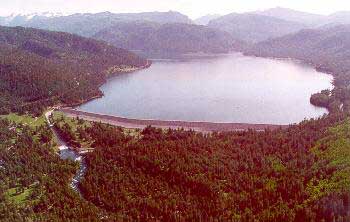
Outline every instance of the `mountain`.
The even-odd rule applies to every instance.
[[[42,17],[36,18],[36,17],[32,19],[22,26],[44,29],[46,30],[59,31],[66,32],[80,35],[81,36],[89,37],[93,35],[102,29],[106,28],[122,20],[121,18],[117,17],[113,14],[108,12],[92,14],[89,13],[83,14],[75,14],[71,15],[52,18],[46,18]]]
[[[144,21],[125,21],[127,22],[122,21],[122,22],[117,23],[113,26],[102,30],[92,37],[96,39],[102,40],[110,43],[115,46],[127,49],[134,50],[144,50],[146,46],[150,40],[150,36],[163,25],[157,23]]]
[[[81,102],[102,94],[97,87],[104,82],[109,74],[129,70],[145,67],[149,62],[123,49],[119,49],[102,42],[66,33],[46,31],[36,29],[17,27],[13,28],[0,26],[0,113],[17,112],[30,112],[40,114],[45,107],[57,104],[73,104]]]
[[[218,18],[222,16],[218,14],[209,14],[205,16],[203,16],[194,20],[194,23],[198,25],[208,25],[210,21]]]
[[[341,11],[343,12],[339,12],[329,15],[327,20],[327,24],[335,24],[339,25],[344,24],[350,24],[350,11]]]
[[[256,42],[267,40],[267,39],[279,37],[285,35],[299,31],[307,27],[306,25],[300,23],[288,21],[268,16],[247,13],[245,14],[239,14],[233,13],[219,18],[211,21],[208,25],[209,27],[229,32],[234,38],[240,39],[245,41]]]
[[[301,60],[312,64],[320,70],[332,73],[335,77],[335,84],[338,86],[346,86],[350,84],[350,25],[344,25],[340,26],[324,29],[313,29],[303,30],[297,33],[259,43],[252,47],[247,53],[247,54],[265,57],[292,58]]]
[[[20,15],[13,15],[5,17],[0,17],[0,25],[3,26],[22,26],[26,24],[29,19],[26,15],[22,15],[18,14]]]
[[[327,16],[315,14],[304,12],[299,11],[286,8],[276,7],[278,8],[273,8],[262,11],[256,11],[252,13],[262,15],[278,18],[281,19],[288,21],[291,21],[300,23],[312,25],[316,25],[325,20]]]
[[[256,14],[269,16],[281,19],[288,21],[291,21],[300,23],[305,24],[309,26],[309,28],[329,27],[333,27],[344,24],[350,24],[350,11],[342,11],[334,13],[330,15],[321,15],[298,11],[286,8],[277,7],[277,8],[268,9],[263,11],[256,11],[252,13]]]
[[[12,22],[3,23],[3,25],[12,26],[21,26],[57,31],[67,32],[87,37],[93,36],[94,35],[101,30],[114,25],[118,22],[123,21],[133,21],[140,20],[161,23],[159,24],[172,23],[185,23],[189,24],[193,22],[186,16],[174,11],[170,11],[168,12],[155,12],[133,13],[128,13],[116,14],[108,12],[105,12],[93,14],[88,13],[84,14],[75,14],[67,16],[44,16],[40,15],[34,16],[16,16],[10,20]]]
[[[116,25],[103,30],[94,35],[93,38],[103,40],[112,44],[115,46],[133,50],[140,50],[147,53],[175,54],[194,53],[202,52],[207,53],[226,53],[232,50],[240,50],[246,45],[242,42],[238,41],[231,37],[229,33],[198,25],[176,23],[160,25],[156,23],[137,21],[132,22],[122,22]]]
[[[178,23],[193,24],[192,20],[187,17],[189,16],[187,16],[175,11],[169,11],[167,12],[152,12],[134,13],[114,14],[114,16],[124,20],[141,20],[160,23],[160,24],[173,23]]]
[[[5,25],[6,21],[6,17],[1,17],[0,15],[0,25]]]
[[[4,17],[0,17],[0,25],[3,26],[23,26],[28,22],[34,18],[50,18],[62,16],[64,15],[61,13],[43,12],[41,13],[22,14],[13,14],[9,16]]]

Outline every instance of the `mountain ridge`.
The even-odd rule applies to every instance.
[[[277,8],[272,8],[265,10],[255,11],[251,13],[274,17],[288,21],[292,21],[306,24],[311,25],[313,25],[321,20],[325,19],[326,17],[327,16],[317,14],[300,11],[287,8],[279,7],[275,7]]]
[[[91,37],[99,31],[113,25],[117,22],[124,21],[129,21],[142,20],[152,22],[156,22],[161,24],[178,22],[181,23],[191,24],[193,22],[187,16],[175,11],[170,11],[166,12],[154,12],[132,13],[113,13],[109,12],[91,13],[78,13],[65,16],[57,16],[53,17],[41,16],[35,16],[30,19],[24,16],[17,16],[5,25],[4,18],[0,21],[0,25],[29,27],[49,30],[52,31],[58,31],[67,32],[80,35],[86,37]]]
[[[180,54],[204,52],[205,53],[226,53],[232,50],[237,51],[241,51],[246,45],[246,44],[231,37],[229,33],[203,26],[191,24],[171,23],[173,24],[160,24],[141,21],[137,21],[135,22],[128,22],[120,23],[115,26],[110,27],[97,33],[93,38],[99,39],[110,43],[115,46],[125,48],[131,50],[139,50],[147,52],[157,52],[169,54]]]
[[[284,20],[269,16],[255,14],[249,13],[239,14],[235,13],[231,13],[209,22],[208,27],[215,28],[224,31],[228,32],[235,38],[240,39],[245,41],[256,42],[262,41],[266,40],[270,38],[274,38],[278,37],[298,31],[308,27],[305,25],[300,23],[292,22]]]

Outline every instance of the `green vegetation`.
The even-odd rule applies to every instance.
[[[86,155],[85,159],[88,169],[79,187],[83,194],[83,199],[67,185],[78,167],[74,162],[61,160],[54,150],[52,135],[46,135],[49,130],[46,125],[36,126],[33,118],[11,114],[0,120],[0,176],[1,180],[0,187],[0,219],[5,218],[15,221],[20,218],[30,220],[61,221],[68,218],[73,221],[90,220],[100,220],[102,214],[106,221],[145,221],[154,219],[166,221],[220,220],[257,221],[343,221],[350,220],[346,212],[349,208],[350,170],[349,152],[350,148],[350,120],[341,115],[331,115],[318,120],[307,121],[284,130],[257,132],[253,131],[205,134],[179,130],[164,130],[148,127],[141,131],[130,130],[66,117],[61,112],[54,112],[52,120],[66,141],[79,147],[90,147],[96,150]]]
[[[349,192],[350,190],[350,125],[350,121],[348,118],[344,123],[337,126],[329,129],[330,135],[323,139],[319,141],[317,145],[311,151],[319,158],[323,160],[328,164],[325,166],[335,172],[332,177],[325,179],[320,177],[319,180],[314,180],[309,186],[310,192],[312,199],[318,199],[320,197],[334,193]],[[320,167],[316,165],[315,167]]]
[[[13,113],[6,115],[0,115],[0,118],[2,118],[14,123],[19,124],[29,125],[33,127],[37,127],[42,126],[46,124],[46,120],[44,115],[42,115],[39,117],[35,117],[28,115],[20,115]]]
[[[24,114],[30,113],[38,116],[42,114],[47,107],[62,104],[70,105],[80,103],[102,94],[98,89],[99,85],[103,83],[110,74],[107,70],[121,70],[116,68],[125,66],[139,68],[147,65],[147,61],[125,50],[112,47],[106,43],[69,34],[19,27],[14,28],[0,27],[0,114],[7,114],[13,112]]]
[[[78,194],[71,189],[68,184],[77,169],[77,164],[71,161],[63,161],[53,149],[52,138],[51,132],[46,126],[36,127],[19,123],[11,122],[5,119],[0,119],[0,217],[0,221],[65,221],[69,220],[78,221],[82,218],[89,220],[97,220],[99,210],[91,204],[80,198]]]
[[[28,187],[22,187],[21,185],[17,187],[9,189],[5,192],[4,197],[7,201],[12,202],[18,206],[23,206],[28,203],[29,199],[30,200],[33,193],[33,189],[35,186],[35,184],[33,184]]]
[[[68,141],[69,145],[75,148],[91,148],[91,146],[93,138],[89,137],[87,137],[87,135],[83,129],[89,127],[91,127],[91,123],[84,121],[80,119],[66,118],[63,113],[59,112],[54,112],[51,118],[51,122],[54,123],[54,126],[56,130],[60,135],[60,137],[64,139],[64,141]]]
[[[70,118],[65,116],[63,112],[56,111],[54,112],[53,113],[51,119],[53,123],[59,123],[60,125],[63,123],[67,123],[72,129],[72,131],[76,132],[78,127],[80,126],[83,127],[91,127],[91,122],[86,121],[78,118]]]
[[[164,130],[148,127],[142,131],[137,138],[126,134],[124,129],[116,128],[105,124],[95,123],[88,125],[78,124],[77,120],[57,118],[55,124],[62,125],[66,122],[75,122],[79,127],[72,127],[70,131],[76,134],[80,125],[86,140],[91,139],[91,145],[95,150],[84,158],[89,168],[80,186],[85,198],[106,211],[106,217],[112,220],[148,220],[179,221],[219,220],[228,221],[234,220],[247,221],[335,221],[349,220],[347,213],[349,206],[349,179],[348,150],[344,143],[350,139],[350,122],[342,120],[344,116],[332,115],[318,120],[307,121],[284,130],[257,132],[253,131],[241,132],[204,134],[187,131]]]
[[[79,185],[82,197],[68,185],[78,168],[78,164],[68,160],[61,160],[55,149],[54,137],[41,113],[48,107],[60,104],[75,104],[99,95],[98,86],[109,76],[108,70],[146,66],[147,61],[123,50],[115,48],[104,43],[64,33],[57,33],[33,29],[0,27],[0,113],[5,114],[0,117],[0,221],[220,221],[350,221],[350,120],[348,116],[350,110],[349,63],[345,53],[332,54],[339,45],[330,40],[325,49],[324,39],[340,38],[345,49],[348,38],[345,32],[334,30],[330,33],[312,33],[306,38],[303,31],[301,39],[312,37],[320,41],[302,41],[307,46],[312,44],[309,55],[305,49],[298,55],[292,53],[292,57],[316,64],[318,68],[334,73],[336,88],[331,91],[324,91],[312,97],[311,102],[328,107],[330,114],[319,119],[306,121],[285,129],[258,131],[221,132],[205,134],[181,130],[165,130],[148,127],[141,131],[124,129],[100,123],[91,123],[78,119],[67,118],[56,112],[51,119],[55,128],[66,142],[74,148],[93,148],[94,152],[85,155],[87,171]],[[300,43],[297,38],[296,49]],[[282,53],[282,57],[291,55]]]

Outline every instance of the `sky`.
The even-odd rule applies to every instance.
[[[180,12],[187,15],[192,18],[196,18],[208,14],[228,14],[234,12],[245,12],[259,10],[276,7],[283,7],[320,14],[330,14],[337,11],[341,11],[350,10],[350,4],[348,0],[0,0],[0,15],[5,16],[13,13],[17,14],[21,13],[26,14],[37,12],[59,12],[67,14],[92,12],[92,13],[107,11],[117,13],[151,11],[167,11],[171,10]]]

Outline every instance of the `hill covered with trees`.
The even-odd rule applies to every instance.
[[[50,130],[46,125],[43,117],[36,119],[29,117],[21,117],[13,115],[9,120],[0,118],[0,221],[81,221],[81,217],[88,221],[98,221],[103,212],[95,206],[81,198],[68,184],[78,167],[75,162],[67,160],[61,160],[54,149],[56,142]]]
[[[135,69],[145,67],[149,62],[123,49],[119,49],[102,42],[65,33],[45,31],[36,29],[16,27],[17,28],[0,27],[0,113],[18,112],[23,113],[28,111],[40,115],[45,107],[60,103],[67,104],[79,103],[93,97],[102,94],[97,87],[103,83],[110,74],[119,72],[128,69]]]
[[[66,137],[72,144],[88,142],[96,150],[85,157],[88,169],[80,186],[84,198],[106,212],[106,219],[123,221],[134,220],[147,221],[151,220],[170,221],[208,221],[212,220],[229,221],[349,221],[349,187],[349,177],[350,163],[348,158],[350,145],[348,132],[350,125],[349,120],[342,114],[334,114],[317,120],[306,121],[287,129],[261,132],[252,131],[223,133],[204,134],[180,130],[163,130],[149,127],[139,132],[128,133],[122,129],[98,123],[86,124],[81,120],[56,119],[55,125],[60,126]],[[74,127],[65,127],[73,124]]]
[[[239,51],[246,47],[245,43],[232,38],[230,34],[223,31],[216,30],[205,26],[187,24],[175,23],[160,25],[162,24],[140,21],[134,22],[123,22],[116,25],[100,31],[92,38],[103,40],[112,44],[115,46],[133,50],[140,50],[147,53],[153,52],[167,54],[203,53],[227,53],[231,51]]]
[[[248,52],[249,54],[266,57],[291,58],[298,59],[314,65],[319,69],[327,71],[336,76],[335,85],[350,85],[350,77],[349,73],[350,69],[350,49],[349,51],[350,43],[350,25],[345,25],[343,26],[339,26],[326,29],[309,29],[303,30],[295,34],[292,34],[278,38],[259,43],[252,47]]]

